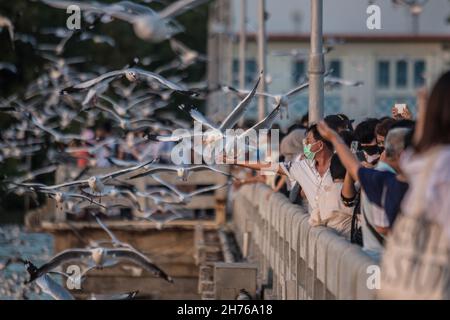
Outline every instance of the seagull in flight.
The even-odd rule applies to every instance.
[[[190,109],[189,113],[192,118],[212,130],[208,130],[205,134],[201,133],[202,136],[206,134],[206,139],[208,143],[217,141],[225,136],[227,129],[232,129],[238,122],[247,110],[253,97],[255,96],[257,88],[262,78],[263,73],[262,70],[255,85],[251,91],[247,93],[243,99],[223,121],[219,126],[213,123],[202,114],[195,109]],[[177,142],[186,138],[194,137],[193,133],[186,130],[181,130],[184,132],[180,134],[174,134],[166,136],[155,136],[149,135],[150,139],[163,142]],[[182,104],[179,108],[186,111],[186,107]]]
[[[94,268],[99,269],[106,267],[115,265],[120,262],[131,262],[136,264],[158,277],[162,278],[169,282],[173,282],[172,278],[169,276],[161,269],[153,263],[145,256],[141,253],[135,250],[127,248],[111,248],[97,247],[84,249],[78,248],[68,249],[61,252],[55,256],[49,261],[38,268],[29,270],[30,278],[26,283],[29,283],[48,273],[54,269],[64,264],[80,262]]]
[[[187,165],[181,166],[161,164],[153,164],[155,165],[150,165],[148,170],[142,173],[133,176],[128,179],[130,180],[135,179],[162,172],[175,172],[180,180],[186,181],[192,172],[207,170],[211,170],[211,171],[219,173],[229,177],[233,177],[232,175],[213,166],[203,165]]]
[[[167,182],[162,179],[157,175],[152,175],[153,180],[154,179],[162,185],[164,186],[174,193],[177,198],[177,202],[173,203],[174,204],[186,204],[190,202],[194,196],[204,193],[217,190],[228,186],[232,183],[228,182],[224,184],[218,185],[214,185],[206,187],[200,188],[192,192],[186,193],[179,190],[173,185]]]
[[[268,98],[272,100],[274,105],[280,105],[285,108],[288,113],[288,108],[291,100],[296,96],[302,92],[309,88],[309,81],[303,83],[297,87],[292,89],[285,93],[277,94],[273,94],[265,92],[256,92],[255,95],[258,96],[262,96]],[[240,90],[230,86],[225,86],[225,90],[236,94],[240,97],[249,93],[249,91],[244,90]]]
[[[55,141],[60,143],[67,144],[74,140],[82,141],[86,141],[89,140],[80,135],[72,134],[65,134],[58,132],[55,130],[51,128],[46,126],[39,120],[35,117],[31,116],[32,123],[38,128],[47,133],[51,135]]]
[[[191,9],[208,1],[209,0],[180,0],[168,6],[161,11],[157,12],[148,7],[134,3],[130,1],[122,1],[111,4],[106,4],[95,2],[68,1],[48,0],[42,0],[43,3],[53,7],[66,10],[69,5],[77,5],[83,12],[90,13],[96,13],[130,23],[133,27],[135,34],[140,38],[147,41],[160,42],[172,37],[175,34],[183,31],[183,28],[173,19]]]
[[[139,80],[156,81],[165,87],[173,91],[178,92],[182,94],[195,97],[199,94],[191,90],[180,84],[177,84],[165,78],[158,74],[138,68],[126,68],[126,69],[111,71],[104,74],[88,81],[84,82],[71,86],[62,89],[61,93],[70,93],[84,91],[89,89],[106,81],[110,81],[119,77],[125,76],[130,82],[134,82]]]
[[[69,187],[78,186],[82,188],[88,186],[93,193],[100,194],[104,193],[106,186],[104,184],[118,177],[135,171],[145,167],[149,164],[153,163],[154,159],[150,161],[128,168],[123,169],[102,175],[96,176],[91,176],[90,178],[86,179],[72,181],[50,186],[39,184],[27,183],[21,184],[21,186],[30,187],[37,189],[41,192],[44,191],[58,190],[62,188]]]

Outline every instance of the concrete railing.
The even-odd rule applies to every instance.
[[[242,187],[235,195],[233,203],[233,222],[235,234],[238,242],[247,261],[259,264],[258,281],[260,286],[271,287],[270,297],[266,292],[265,299],[375,299],[376,289],[368,289],[368,267],[377,263],[363,252],[359,246],[353,245],[331,229],[323,227],[311,227],[308,222],[308,216],[301,207],[290,203],[286,197],[278,193],[270,193],[269,187],[254,184]]]

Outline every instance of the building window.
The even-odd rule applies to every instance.
[[[421,87],[425,85],[425,79],[426,65],[424,60],[418,60],[414,62],[414,85],[417,89],[417,87]]]
[[[403,60],[401,60],[396,62],[396,84],[397,88],[406,88],[408,85],[408,65],[407,61]]]
[[[379,88],[388,88],[390,85],[390,65],[389,61],[379,61],[378,64],[378,76],[377,83]]]
[[[390,60],[380,60],[377,64],[377,85],[379,89],[400,90],[410,90],[425,85],[426,62],[422,59],[413,60],[413,59],[394,59]]]
[[[256,78],[257,70],[257,63],[255,59],[247,59],[246,62],[246,87],[255,85],[254,84],[255,78]],[[233,86],[239,86],[239,66],[240,64],[238,59],[234,59],[233,62]]]
[[[294,86],[299,84],[304,81],[302,80],[305,78],[306,68],[306,64],[304,60],[295,60],[293,63],[293,65],[292,70],[293,68],[292,76],[292,82]]]
[[[333,71],[331,72],[331,76],[333,77],[340,78],[342,77],[341,66],[341,61],[337,60],[331,60],[329,66],[329,70]]]

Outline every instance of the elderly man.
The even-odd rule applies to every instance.
[[[391,130],[388,134],[385,141],[385,151],[381,160],[376,169],[370,169],[363,167],[357,159],[335,131],[329,128],[323,121],[319,126],[319,131],[323,137],[332,143],[336,151],[347,171],[355,181],[359,181],[362,189],[362,197],[363,237],[364,249],[377,260],[383,249],[384,236],[388,231],[399,211],[401,202],[408,188],[408,185],[403,176],[399,165],[399,161],[402,153],[410,144],[412,133],[410,129],[400,128]]]

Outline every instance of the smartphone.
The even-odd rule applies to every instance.
[[[354,155],[355,154],[357,153],[359,144],[358,141],[352,141],[351,146],[351,151]]]
[[[395,109],[396,109],[398,114],[400,115],[406,110],[407,106],[406,104],[395,104]]]

